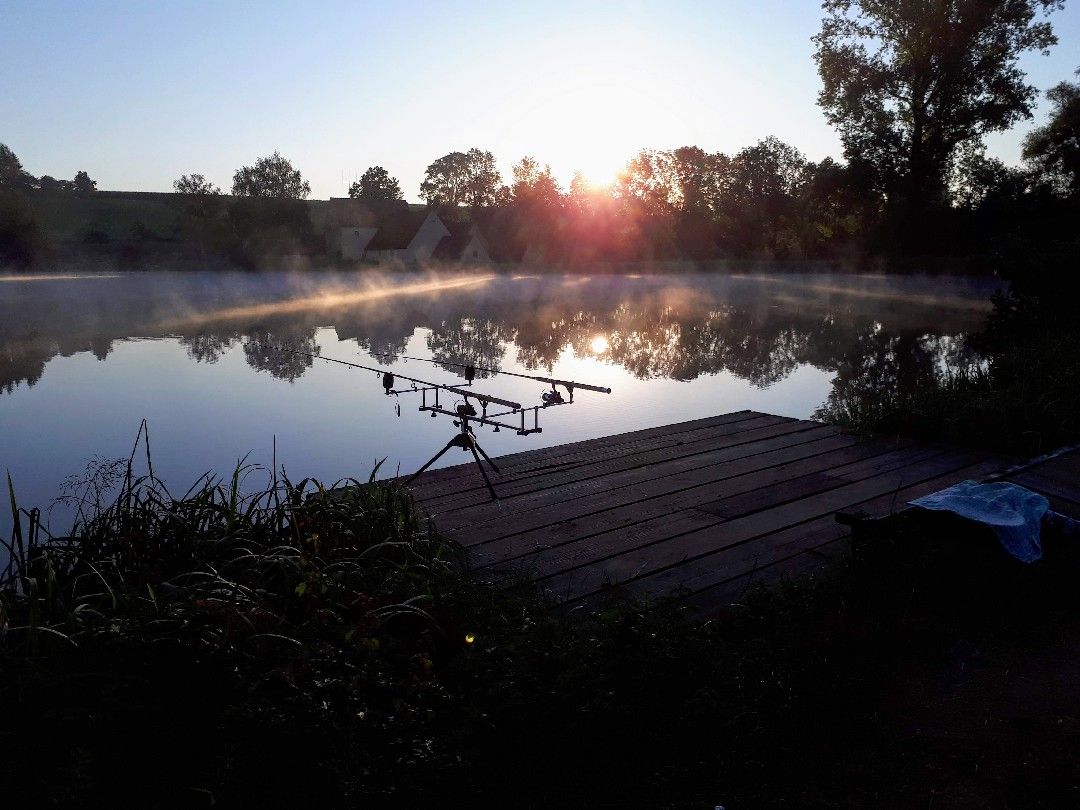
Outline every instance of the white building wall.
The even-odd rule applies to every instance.
[[[474,233],[462,252],[461,259],[462,263],[490,263],[491,259],[487,249],[483,241]]]
[[[450,236],[450,233],[435,212],[430,212],[404,252],[403,260],[416,262],[429,260],[442,238]]]
[[[340,231],[340,242],[339,247],[342,257],[349,260],[360,260],[364,258],[366,248],[376,233],[376,229],[369,227],[342,227]]]

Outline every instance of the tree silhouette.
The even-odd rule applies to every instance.
[[[926,2],[897,2],[893,0],[824,0],[825,17],[820,33],[815,36],[817,66],[824,85],[818,99],[830,123],[838,127],[848,161],[869,163],[882,193],[902,194],[914,211],[944,201],[946,172],[952,151],[960,144],[1003,129],[1029,116],[1037,89],[1027,84],[1017,63],[1020,56],[1031,49],[1044,52],[1056,41],[1049,23],[1036,17],[1062,6],[1061,0],[930,0]]]
[[[23,169],[21,162],[12,150],[4,144],[0,143],[0,191],[6,190],[25,191],[32,187],[34,178]]]
[[[174,181],[173,186],[176,193],[193,197],[214,196],[221,194],[220,189],[207,180],[203,175],[197,173],[193,173],[189,175],[186,174]]]
[[[275,151],[272,155],[258,159],[253,167],[245,166],[235,172],[233,180],[232,192],[234,196],[247,197],[258,197],[302,200],[310,196],[310,184],[302,178],[300,171],[294,168],[288,160]]]
[[[95,192],[97,185],[96,181],[93,181],[85,171],[80,171],[76,173],[73,182],[73,188],[77,193],[88,194]]]
[[[466,152],[453,152],[439,158],[427,167],[420,191],[421,197],[430,205],[467,205],[477,207],[491,206],[497,202],[501,185],[501,177],[495,166],[494,156],[489,152],[474,148]]]
[[[389,175],[386,169],[380,166],[371,166],[361,176],[359,181],[352,184],[349,188],[348,193],[351,198],[374,201],[385,200],[399,200],[404,198],[397,179]]]
[[[1047,123],[1031,132],[1024,141],[1023,154],[1025,160],[1035,167],[1057,192],[1080,195],[1080,83],[1063,82],[1046,92],[1047,98],[1051,101],[1052,109]],[[1076,73],[1080,77],[1080,68]]]

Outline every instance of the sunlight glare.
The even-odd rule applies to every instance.
[[[593,338],[590,343],[590,348],[593,353],[599,355],[607,351],[609,347],[609,343],[606,337],[602,335],[598,335]]]

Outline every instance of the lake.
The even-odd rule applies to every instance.
[[[0,276],[0,468],[10,470],[21,505],[47,507],[64,479],[83,470],[90,459],[128,457],[142,418],[148,419],[155,472],[180,494],[207,470],[227,476],[240,458],[269,467],[275,457],[293,478],[367,477],[378,459],[386,459],[380,474],[411,473],[442,447],[455,431],[450,419],[418,412],[419,394],[385,395],[378,375],[298,354],[319,354],[444,384],[462,383],[460,363],[477,365],[475,391],[537,406],[547,385],[497,372],[539,375],[611,387],[611,395],[579,391],[572,406],[545,409],[539,416],[543,432],[522,437],[510,431],[477,430],[480,443],[492,456],[743,409],[807,418],[826,403],[845,408],[852,398],[883,395],[966,361],[962,338],[983,325],[996,284],[987,279],[821,275],[751,275],[697,274],[626,276],[361,273],[253,274],[218,272],[157,272],[54,276]],[[377,357],[382,352],[437,360],[446,365]],[[442,458],[441,465],[469,460],[456,448]],[[441,401],[452,406],[460,397],[443,392]]]

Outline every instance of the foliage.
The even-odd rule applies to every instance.
[[[232,195],[239,197],[256,197],[299,200],[306,199],[310,194],[310,184],[302,178],[300,171],[294,168],[291,163],[276,150],[272,155],[258,159],[254,166],[244,166],[236,171],[233,178]]]
[[[221,190],[199,173],[181,175],[173,184],[174,191],[178,194],[194,198],[220,195]]]
[[[0,143],[0,191],[8,192],[17,191],[28,191],[34,184],[34,178],[23,169],[21,162],[15,154],[7,145]]]
[[[1023,147],[1023,156],[1052,187],[1058,194],[1080,195],[1080,83],[1063,82],[1047,91],[1047,98],[1051,101],[1052,107],[1048,122],[1032,131],[1025,139]]]
[[[0,690],[7,712],[0,739],[7,752],[0,765],[10,800],[88,806],[422,806],[458,791],[475,806],[821,806],[864,806],[894,797],[900,802],[973,780],[965,763],[950,771],[923,740],[901,734],[957,667],[957,642],[1006,655],[1020,638],[1052,640],[1076,610],[1075,560],[1054,558],[1054,567],[1018,573],[985,538],[951,535],[947,546],[914,525],[859,548],[835,579],[791,585],[776,594],[753,591],[713,622],[696,622],[677,601],[644,607],[618,598],[593,610],[555,612],[524,589],[498,591],[460,575],[456,548],[437,538],[394,484],[351,481],[346,491],[286,480],[246,495],[244,464],[226,481],[206,480],[176,499],[151,472],[136,478],[128,461],[100,462],[66,490],[80,517],[69,539],[49,539],[36,513],[14,509],[13,563],[0,589]],[[1073,782],[1065,772],[1039,782],[1037,796],[1047,799]],[[1062,764],[1069,756],[1028,732],[1027,743]],[[1011,751],[993,765],[1010,774],[1030,767]]]
[[[73,181],[59,180],[49,175],[42,175],[38,180],[38,187],[42,192],[49,193],[67,193],[75,191]]]
[[[523,205],[536,210],[557,210],[562,204],[562,191],[550,168],[546,163],[541,170],[540,163],[534,158],[526,155],[513,168],[513,183],[510,190],[514,204]]]
[[[495,159],[491,152],[474,148],[466,152],[452,152],[437,159],[427,167],[420,189],[420,196],[430,205],[487,207],[496,203],[501,185],[501,177],[495,166]]]
[[[371,166],[361,176],[359,181],[352,184],[349,188],[348,193],[351,198],[376,201],[381,200],[403,200],[403,194],[397,179],[390,176],[386,169],[380,166]]]
[[[86,171],[78,171],[75,176],[72,182],[72,188],[75,192],[83,194],[90,194],[96,191],[97,183],[91,179]]]
[[[885,0],[824,0],[825,17],[820,33],[814,38],[817,49],[815,56],[823,83],[819,101],[831,123],[838,127],[849,161],[869,164],[879,192],[900,195],[919,208],[942,200],[948,160],[958,145],[1007,128],[1030,115],[1036,89],[1025,82],[1016,62],[1031,49],[1044,52],[1056,41],[1049,23],[1036,17],[1063,6],[1061,0],[972,0],[894,3]]]

